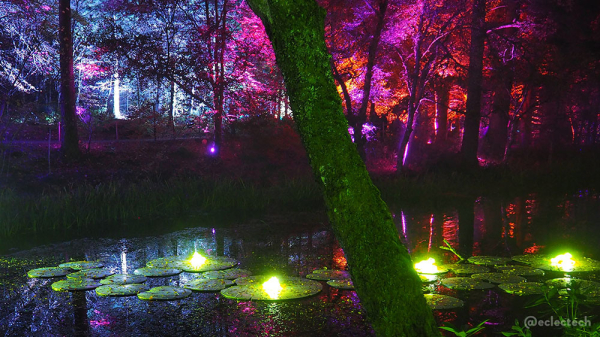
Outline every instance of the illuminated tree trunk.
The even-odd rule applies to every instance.
[[[61,150],[64,157],[68,159],[75,159],[80,156],[79,141],[77,128],[76,103],[76,99],[73,68],[73,45],[71,25],[71,9],[69,0],[59,0],[59,32],[60,54],[61,92],[60,108],[62,120],[64,127],[64,133],[61,144]]]
[[[324,39],[324,25],[325,11],[313,0],[249,0],[250,7],[261,18],[274,48],[278,64],[283,74],[295,121],[307,152],[315,175],[323,190],[330,220],[334,231],[345,253],[357,293],[376,332],[382,336],[440,336],[431,312],[422,295],[421,283],[406,249],[400,242],[398,233],[390,213],[370,179],[365,167],[347,131],[348,125],[342,111],[341,101],[335,86],[331,71],[330,58]]]
[[[483,57],[485,46],[485,24],[486,4],[486,0],[474,0],[472,13],[471,43],[469,57],[467,96],[463,138],[461,148],[461,155],[465,164],[471,166],[478,166],[477,149],[478,151],[481,110],[482,82]]]
[[[449,102],[449,84],[447,79],[440,79],[438,84],[436,82],[435,89],[436,104],[435,106],[436,110],[435,123],[436,124],[435,131],[435,145],[439,147],[444,145],[447,139],[447,135],[448,123],[447,125]]]

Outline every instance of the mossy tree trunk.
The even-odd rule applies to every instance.
[[[384,336],[440,336],[439,331],[422,294],[421,283],[406,249],[400,242],[398,233],[389,210],[371,181],[364,164],[349,136],[347,122],[342,112],[341,101],[335,87],[330,65],[330,57],[324,39],[324,25],[325,11],[312,0],[248,0],[252,9],[262,20],[274,48],[278,64],[282,71],[295,120],[315,174],[323,189],[329,217],[338,240],[344,250],[357,293],[371,323],[377,334]]]

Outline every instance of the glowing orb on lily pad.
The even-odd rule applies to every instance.
[[[573,264],[569,261],[573,261],[572,256],[563,254],[553,258],[547,255],[537,254],[531,254],[527,255],[521,255],[513,257],[512,259],[519,262],[527,264],[534,268],[541,269],[548,271],[555,271],[571,273],[590,272],[600,271],[600,261],[595,260],[590,258],[582,257],[576,259]],[[556,261],[553,264],[552,260]]]
[[[497,265],[503,265],[512,259],[508,258],[495,256],[473,256],[468,258],[468,262],[478,265],[492,266]]]
[[[76,270],[99,268],[103,267],[103,263],[95,261],[72,261],[74,262],[69,262],[60,264],[59,267],[70,268]]]
[[[521,283],[511,283],[499,284],[498,287],[506,292],[510,294],[521,296],[530,295],[536,295],[543,294],[549,289],[545,284],[537,282],[523,282]]]
[[[516,275],[505,273],[479,273],[471,275],[472,278],[480,280],[485,280],[494,283],[498,284],[503,283],[516,283],[525,282],[528,280],[523,277]]]
[[[55,291],[62,291],[60,292],[69,291],[81,291],[92,290],[102,285],[99,282],[93,279],[84,279],[78,278],[76,279],[70,279],[58,281],[53,283],[50,287]]]
[[[318,269],[314,270],[312,274],[306,274],[306,278],[314,280],[325,281],[330,280],[334,280],[349,279],[351,274],[347,271],[337,270],[322,269]]]
[[[137,294],[137,297],[142,300],[149,300],[147,301],[156,300],[173,300],[182,299],[188,297],[192,292],[191,290],[179,287],[167,286],[158,286],[160,287],[155,287],[145,292],[141,292]]]
[[[187,272],[202,272],[228,269],[234,267],[239,263],[235,260],[227,257],[206,257],[205,262],[200,265],[194,266],[189,258],[181,256],[171,256],[173,257],[168,257],[152,260],[146,263],[147,267],[156,268],[173,268],[180,269]]]
[[[114,284],[117,285],[136,284],[143,283],[148,279],[142,275],[120,274],[116,274],[108,277],[100,281],[101,284],[106,285]]]
[[[134,272],[135,275],[142,275],[148,277],[165,277],[172,276],[180,274],[183,270],[172,268],[158,268],[145,267],[137,269]]]
[[[277,277],[274,276],[270,278],[270,279],[263,283],[262,287],[265,292],[270,297],[268,298],[273,299],[275,300],[279,298],[279,295],[283,289]]]
[[[219,291],[233,285],[233,281],[224,279],[217,279],[199,278],[201,279],[196,279],[188,283],[183,285],[184,288],[189,289],[194,291],[205,292],[214,292]]]
[[[551,266],[552,266],[564,271],[572,271],[574,268],[576,262],[572,258],[572,254],[571,254],[567,252],[567,253],[559,255],[553,258],[551,258],[550,262]]]
[[[196,252],[195,251],[190,261],[191,266],[196,269],[200,268],[206,261],[207,259],[203,256]]]
[[[72,272],[72,269],[68,268],[56,267],[47,267],[43,268],[38,268],[29,270],[27,274],[29,278],[48,278],[61,277],[66,275]]]
[[[95,289],[96,293],[100,296],[131,296],[136,295],[141,292],[147,290],[147,286],[140,284],[110,284],[108,285],[103,285]]]
[[[352,280],[348,279],[343,279],[341,280],[331,280],[327,281],[327,284],[332,287],[339,289],[348,290],[354,290],[354,286]]]
[[[238,300],[285,300],[302,298],[314,295],[318,293],[322,290],[322,286],[319,282],[308,279],[296,277],[283,277],[277,278],[282,289],[277,299],[271,298],[263,288],[263,284],[269,280],[271,276],[258,275],[240,278],[235,280],[236,286],[226,288],[220,292],[226,298]]]
[[[485,266],[466,263],[462,263],[464,264],[449,264],[440,266],[440,268],[448,269],[451,270],[456,274],[464,274],[466,275],[480,273],[484,273],[489,272],[489,268]]]
[[[93,268],[95,269],[84,269],[74,273],[68,274],[67,277],[71,279],[86,278],[98,279],[106,277],[114,274],[114,273],[107,269],[97,268]]]
[[[417,272],[421,274],[439,274],[448,272],[448,270],[444,268],[441,268],[435,265],[435,259],[431,258],[424,260],[415,264],[414,267]]]
[[[233,268],[231,269],[222,270],[214,271],[209,271],[202,274],[203,277],[211,279],[226,279],[233,280],[238,278],[243,277],[251,276],[253,274],[249,271],[244,269]]]
[[[464,290],[477,290],[493,288],[494,286],[493,284],[469,277],[454,277],[452,278],[448,278],[441,280],[441,284],[451,289]]]
[[[546,274],[543,270],[527,266],[515,265],[508,265],[504,266],[496,266],[495,269],[503,273],[522,276],[543,276]]]
[[[429,305],[431,309],[436,309],[438,310],[459,308],[464,306],[464,302],[457,298],[445,295],[437,294],[425,294],[424,296],[428,305]]]

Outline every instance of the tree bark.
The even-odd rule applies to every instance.
[[[438,147],[442,147],[446,143],[447,137],[448,123],[449,95],[450,88],[449,87],[449,81],[446,79],[440,79],[438,84],[437,82],[435,86],[436,108],[436,131],[434,144]]]
[[[60,54],[61,92],[60,108],[62,120],[64,127],[64,133],[61,144],[61,149],[63,156],[67,159],[75,159],[80,156],[79,141],[77,126],[76,107],[76,99],[73,66],[73,45],[71,25],[71,9],[69,0],[59,0],[59,32]]]
[[[467,96],[463,138],[461,148],[461,155],[463,160],[466,165],[476,167],[478,164],[477,152],[479,143],[479,133],[481,113],[482,80],[483,62],[483,58],[485,46],[485,24],[486,4],[486,0],[474,0],[472,13],[471,43],[469,57]]]
[[[341,100],[337,92],[331,71],[330,58],[324,39],[324,25],[325,11],[313,0],[248,0],[249,5],[262,20],[274,48],[278,64],[282,71],[296,123],[315,175],[323,190],[330,220],[334,231],[345,253],[356,290],[376,333],[382,336],[441,336],[431,312],[422,295],[421,284],[406,248],[400,242],[399,235],[387,206],[372,183],[364,165],[347,131],[348,125],[342,111]]]

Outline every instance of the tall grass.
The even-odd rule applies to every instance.
[[[85,185],[70,189],[65,188],[59,192],[31,195],[20,193],[10,189],[0,191],[0,236],[7,237],[18,234],[30,234],[77,229],[88,229],[101,224],[112,223],[143,223],[144,219],[171,218],[193,213],[225,214],[230,213],[259,214],[270,212],[308,211],[324,208],[321,194],[317,185],[312,181],[290,180],[280,184],[266,187],[232,180],[211,181],[194,178],[177,178],[165,182],[143,181],[133,184],[114,182],[96,185]],[[134,219],[142,220],[134,222],[128,221]]]

